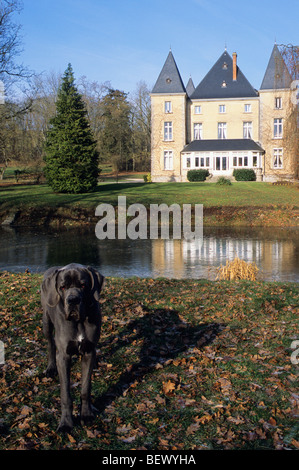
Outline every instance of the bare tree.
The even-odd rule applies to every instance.
[[[1,0],[0,7],[0,79],[5,83],[6,93],[7,93],[10,86],[17,80],[30,77],[32,74],[24,65],[19,63],[16,59],[20,54],[22,50],[21,25],[15,22],[15,17],[22,9],[22,4],[21,0]]]
[[[285,124],[286,144],[286,149],[291,159],[293,172],[296,178],[299,178],[299,46],[290,45],[282,45],[279,46],[285,63],[292,80],[291,87],[292,91]]]
[[[104,112],[103,100],[104,96],[108,93],[111,88],[111,83],[107,81],[100,85],[97,81],[90,82],[86,76],[82,76],[78,81],[78,88],[82,96],[85,103],[88,117],[89,121],[93,134],[94,138],[96,139],[97,143],[98,150],[100,150],[100,145],[101,135],[103,131],[105,123],[105,120],[103,116]]]
[[[133,160],[133,170],[149,171],[150,169],[151,134],[151,115],[150,92],[148,86],[144,81],[137,82],[136,90],[131,97],[132,115],[132,128],[133,152],[132,156]]]

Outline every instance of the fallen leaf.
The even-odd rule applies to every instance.
[[[234,424],[243,424],[245,422],[243,418],[239,417],[236,417],[230,416],[227,418],[227,422],[228,421]]]
[[[130,437],[124,438],[120,438],[121,441],[125,443],[129,443],[133,442],[136,438],[136,436],[132,436]]]
[[[173,382],[169,380],[168,382],[163,382],[163,391],[165,395],[169,394],[170,393],[174,390],[175,390],[175,383],[173,383]]]
[[[205,424],[210,421],[212,420],[212,416],[211,415],[207,413],[208,414],[205,414],[200,418],[196,420],[197,422],[201,424]]]
[[[200,424],[201,423],[197,422],[192,424],[187,428],[186,433],[188,435],[195,433],[200,428]]]
[[[76,443],[76,441],[73,436],[72,436],[69,434],[67,434],[67,436],[70,442],[72,443]]]
[[[299,448],[299,441],[296,441],[294,438],[291,442],[292,445],[295,446],[298,450]]]
[[[130,432],[132,429],[132,427],[129,423],[128,425],[124,425],[116,428],[116,432],[119,434],[124,434]]]

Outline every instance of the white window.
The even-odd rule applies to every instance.
[[[275,109],[282,109],[282,98],[280,97],[275,97]]]
[[[172,122],[165,122],[164,125],[164,141],[171,141],[173,139],[173,135]]]
[[[183,157],[183,168],[188,169],[192,168],[191,167],[191,154],[185,154]]]
[[[210,165],[210,158],[205,156],[201,156],[203,157],[200,157],[200,167],[205,168],[209,167]]]
[[[282,138],[283,136],[283,122],[282,118],[277,118],[275,119],[274,120],[274,138]]]
[[[164,151],[164,170],[173,170],[173,151]]]
[[[194,163],[194,167],[197,168],[209,168],[210,162],[210,158],[206,156],[201,154],[199,157],[199,155],[195,155]]]
[[[172,102],[170,101],[165,101],[165,113],[171,113],[172,111]]]
[[[195,114],[201,114],[201,106],[195,106],[194,111]]]
[[[247,113],[251,113],[252,108],[251,110],[251,104],[245,104],[244,108],[244,112]]]
[[[221,123],[218,123],[218,139],[226,139],[227,137],[227,123],[223,122],[219,122]]]
[[[252,165],[253,167],[257,167],[260,166],[259,162],[259,158],[258,154],[253,154],[252,161]]]
[[[251,139],[252,137],[252,122],[243,122],[243,138],[246,139]]]
[[[224,105],[219,105],[219,113],[225,113],[226,111],[226,106]]]
[[[248,167],[248,156],[246,155],[234,155],[233,158],[233,167]]]
[[[202,123],[194,123],[194,140],[198,140],[202,139]]]
[[[275,148],[273,151],[273,167],[274,169],[283,168],[283,149],[281,148]]]

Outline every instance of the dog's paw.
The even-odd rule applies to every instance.
[[[73,427],[73,422],[72,417],[62,417],[60,421],[59,425],[56,432],[59,433],[67,433],[71,431]]]
[[[95,416],[98,411],[95,407],[91,405],[89,406],[85,406],[81,405],[80,421],[82,426],[89,424],[93,419],[94,421]]]
[[[49,378],[54,378],[58,373],[57,368],[55,364],[53,366],[52,364],[48,366],[45,372],[46,377]]]

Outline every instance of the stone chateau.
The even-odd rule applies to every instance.
[[[234,168],[252,168],[256,173],[257,181],[272,181],[282,178],[293,178],[292,158],[285,137],[285,122],[292,104],[293,82],[277,45],[275,43],[260,89],[256,90],[249,82],[238,66],[236,53],[230,55],[226,49],[196,88],[191,78],[185,87],[171,50],[151,93],[152,123],[151,177],[153,182],[186,181],[188,169],[208,169],[213,178],[220,176],[232,176]]]

